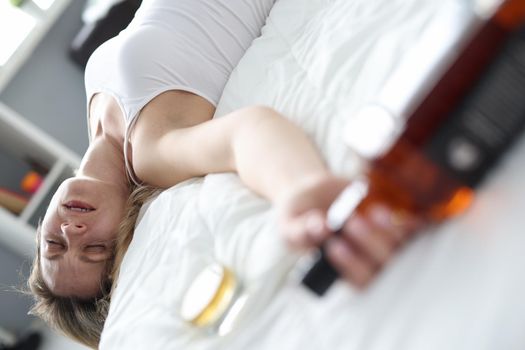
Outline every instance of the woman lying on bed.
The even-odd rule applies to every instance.
[[[326,241],[329,259],[347,280],[359,286],[365,286],[394,251],[408,230],[391,226],[388,221],[388,211],[382,207],[367,217],[356,217],[348,224],[342,237],[331,237],[324,220],[327,207],[349,182],[331,174],[314,146],[302,130],[272,109],[264,107],[249,107],[217,119],[212,119],[220,95],[230,73],[250,43],[260,32],[274,0],[207,0],[152,0],[144,2],[129,27],[118,36],[102,45],[91,57],[86,70],[90,145],[75,176],[63,182],[53,197],[37,235],[37,254],[28,284],[36,300],[32,312],[69,336],[91,347],[97,347],[108,310],[111,290],[117,279],[120,263],[131,239],[138,209],[155,189],[164,189],[191,178],[219,172],[236,172],[247,186],[280,207],[282,233],[293,248],[306,248],[316,246]]]

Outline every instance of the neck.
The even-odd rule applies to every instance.
[[[88,149],[83,157],[78,171],[76,176],[84,176],[94,178],[101,181],[114,184],[122,190],[122,193],[129,194],[129,187],[126,177],[126,173],[123,148],[124,135],[121,112],[115,108],[112,100],[104,96],[100,96],[100,98],[93,100],[90,110],[90,126],[92,135]]]
[[[126,174],[122,144],[120,144],[106,135],[97,135],[92,140],[88,149],[83,158],[76,176],[90,177],[100,181],[112,184],[119,188],[125,196],[129,194],[129,185],[126,179]]]

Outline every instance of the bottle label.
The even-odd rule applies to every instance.
[[[436,163],[450,172],[452,176],[469,186],[474,187],[479,184],[505,151],[517,138],[525,126],[525,30],[521,30],[509,40],[495,60],[490,64],[476,85],[429,141],[425,148],[425,153]]]

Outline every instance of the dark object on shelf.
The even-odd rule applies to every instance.
[[[37,332],[32,332],[20,340],[15,344],[11,346],[4,346],[0,343],[0,350],[35,350],[39,349],[42,342],[42,335]]]
[[[140,6],[142,0],[124,0],[112,6],[108,11],[107,15],[91,23],[86,23],[76,36],[71,45],[69,54],[72,60],[78,64],[84,69],[90,56],[102,43],[115,36],[122,30],[126,28],[133,18],[135,13]]]

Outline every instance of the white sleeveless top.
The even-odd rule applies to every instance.
[[[118,35],[101,45],[91,56],[86,67],[85,80],[89,116],[89,104],[94,94],[101,92],[111,95],[119,105],[126,121],[125,149],[126,168],[131,178],[135,183],[139,183],[128,162],[129,134],[142,108],[156,96],[169,90],[182,90],[197,94],[216,106],[230,74],[252,41],[257,37],[275,0],[144,0],[129,26]]]

